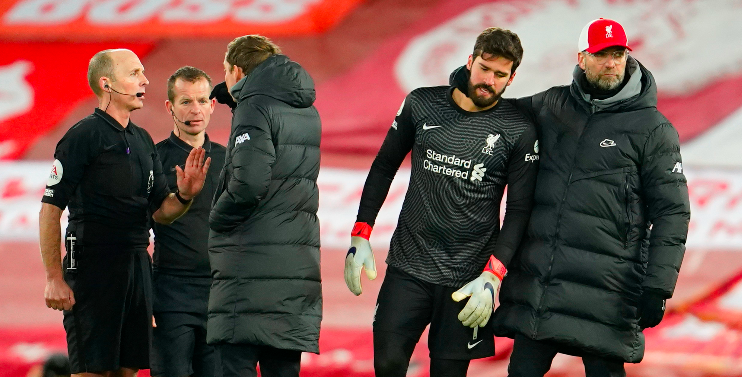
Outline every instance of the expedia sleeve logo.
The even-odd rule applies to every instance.
[[[235,145],[238,145],[248,140],[250,140],[250,137],[248,133],[243,133],[243,134],[236,137],[235,141]]]
[[[63,167],[61,162],[57,158],[53,163],[53,165],[47,181],[47,186],[53,186],[61,182],[63,175]]]
[[[533,151],[534,149],[534,154],[527,153],[525,156],[525,161],[528,162],[534,162],[539,160],[539,143],[537,139],[534,144]]]

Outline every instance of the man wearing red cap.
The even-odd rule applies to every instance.
[[[644,328],[656,326],[662,320],[666,300],[673,294],[684,252],[690,214],[688,194],[676,129],[657,109],[657,88],[651,73],[629,54],[629,44],[623,27],[613,20],[599,19],[589,23],[580,34],[574,79],[571,85],[554,87],[533,96],[512,101],[537,123],[541,155],[533,206],[526,236],[510,264],[500,292],[501,305],[493,316],[494,334],[515,339],[509,367],[509,376],[544,376],[557,352],[582,356],[587,376],[625,376],[624,362],[639,363],[644,355]],[[458,88],[466,81],[467,71],[459,68],[451,77]]]

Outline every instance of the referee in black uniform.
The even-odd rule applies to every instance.
[[[64,326],[66,330],[71,373],[92,376],[114,373],[121,376],[133,376],[137,370],[149,368],[149,352],[152,331],[151,262],[146,249],[149,243],[149,213],[157,223],[170,223],[186,211],[203,186],[210,160],[204,160],[203,148],[193,148],[183,168],[177,167],[177,192],[170,193],[153,141],[147,132],[130,121],[131,112],[142,107],[147,82],[142,64],[132,51],[120,49],[100,51],[91,59],[88,70],[88,81],[100,104],[94,113],[74,125],[57,144],[55,158],[42,201],[40,216],[40,247],[47,278],[45,298],[48,307],[64,311]],[[60,218],[65,206],[69,209],[69,224],[65,234],[66,253],[62,267],[60,245]]]
[[[369,278],[376,278],[375,263],[368,239],[374,222],[396,172],[406,155],[411,151],[412,168],[409,186],[387,258],[387,273],[379,294],[373,326],[374,340],[374,363],[376,376],[405,376],[412,352],[426,326],[430,323],[429,344],[431,361],[431,376],[465,376],[471,359],[494,355],[494,337],[490,326],[485,326],[493,310],[494,296],[525,230],[531,206],[539,155],[535,127],[509,103],[498,100],[514,77],[522,56],[522,48],[518,36],[507,30],[491,27],[479,35],[467,64],[472,73],[467,94],[449,86],[419,88],[411,92],[404,101],[371,168],[365,184],[346,262],[345,275],[349,289],[356,295],[361,294],[360,273],[364,267]],[[507,210],[501,230],[499,226],[501,200],[507,184],[508,188]]]
[[[211,345],[206,344],[207,307],[211,282],[211,270],[208,257],[209,217],[213,195],[220,172],[217,168],[208,172],[203,190],[195,198],[188,212],[170,225],[153,223],[155,237],[153,286],[154,290],[154,312],[156,323],[154,330],[151,374],[155,376],[174,377],[192,376],[203,377],[221,376],[219,359]],[[174,186],[176,181],[175,166],[184,164],[191,150],[202,147],[217,167],[224,166],[226,147],[209,140],[206,131],[216,100],[209,98],[212,88],[211,79],[205,72],[197,68],[186,66],[174,72],[168,80],[168,100],[165,107],[174,120],[174,129],[169,138],[158,143],[156,147],[169,185]]]

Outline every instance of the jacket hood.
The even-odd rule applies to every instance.
[[[270,57],[256,67],[253,71],[238,82],[229,90],[238,103],[258,94],[268,96],[298,108],[304,108],[312,106],[316,98],[314,83],[310,75],[301,66],[284,55],[275,55]]]
[[[579,84],[578,75],[583,75],[583,70],[576,64],[573,74],[574,78],[570,88],[572,95],[595,108],[598,110],[622,110],[643,108],[650,107],[656,107],[657,103],[657,90],[656,83],[651,73],[637,60],[631,56],[627,56],[626,73],[630,75],[628,82],[624,86],[616,95],[602,100],[596,99],[591,99],[589,94],[585,93]]]

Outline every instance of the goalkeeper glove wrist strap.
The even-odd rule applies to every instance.
[[[364,222],[356,222],[351,232],[351,236],[361,237],[367,240],[369,240],[372,229],[372,227],[368,224]]]
[[[498,259],[491,255],[489,260],[483,272],[489,272],[493,274],[501,281],[507,273],[507,269],[505,267]]]

